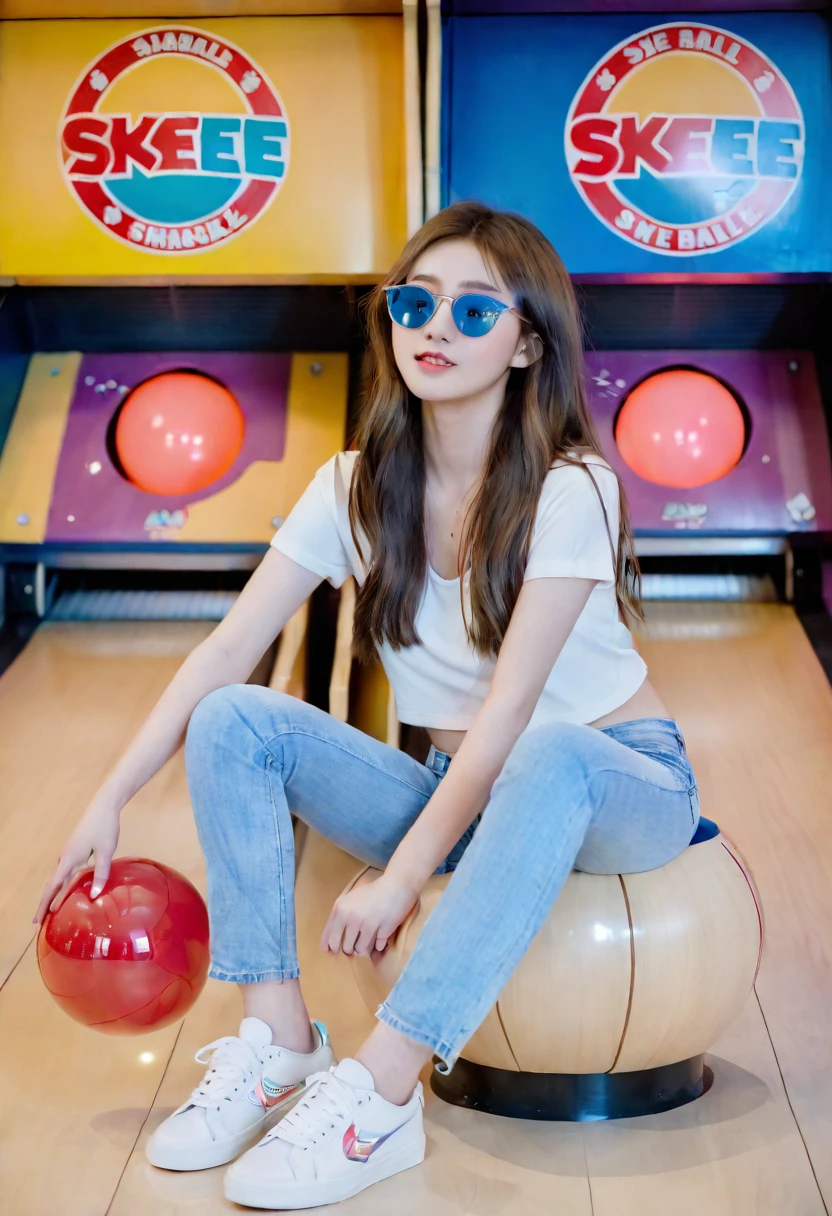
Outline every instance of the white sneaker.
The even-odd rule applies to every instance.
[[[307,1077],[335,1064],[326,1029],[319,1021],[312,1024],[317,1043],[312,1053],[300,1054],[272,1044],[272,1030],[262,1020],[251,1017],[243,1019],[238,1035],[218,1039],[196,1053],[195,1060],[211,1066],[188,1100],[158,1126],[147,1143],[146,1155],[152,1165],[173,1170],[200,1170],[229,1162],[273,1124],[286,1105],[303,1090]]]
[[[422,1115],[424,1100],[420,1082],[406,1106],[393,1105],[375,1092],[372,1074],[355,1059],[346,1059],[329,1071],[309,1078],[306,1093],[291,1111],[256,1145],[231,1166],[225,1176],[225,1197],[241,1205],[270,1209],[298,1209],[328,1204],[351,1197],[372,1184],[420,1163],[426,1154]]]

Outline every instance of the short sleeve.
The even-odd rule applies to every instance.
[[[570,465],[559,465],[548,472],[542,489],[525,572],[524,580],[547,577],[565,577],[593,579],[610,584],[615,579],[614,549],[617,545],[619,518],[618,482],[614,473],[607,465],[591,463],[582,468]],[[586,469],[592,472],[595,484]]]
[[[271,541],[272,547],[283,553],[298,564],[328,580],[334,588],[339,588],[353,571],[339,529],[334,486],[336,454],[319,469]]]

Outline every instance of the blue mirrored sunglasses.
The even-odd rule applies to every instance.
[[[480,337],[491,331],[502,313],[510,311],[528,323],[527,319],[515,308],[487,295],[477,293],[465,294],[455,298],[447,295],[436,295],[423,287],[415,285],[398,285],[385,288],[388,310],[393,321],[400,326],[410,329],[418,329],[424,326],[434,315],[442,300],[448,300],[456,328],[465,336]]]

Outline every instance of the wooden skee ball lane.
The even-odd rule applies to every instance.
[[[723,1216],[792,1212],[820,1216],[832,1195],[832,1132],[828,1112],[832,1060],[827,1018],[832,998],[832,832],[827,795],[832,785],[832,691],[791,608],[781,605],[653,604],[640,642],[657,685],[684,726],[704,806],[747,857],[760,889],[766,916],[766,948],[755,992],[741,1016],[707,1056],[716,1084],[702,1099],[667,1115],[606,1124],[529,1124],[450,1108],[427,1092],[429,1151],[425,1166],[366,1192],[341,1208],[345,1215],[473,1211],[486,1187],[498,1212],[531,1213],[546,1210],[600,1216],[675,1211]],[[0,996],[0,1072],[17,1098],[0,1112],[5,1205],[19,1216],[115,1216],[143,1213],[225,1212],[220,1170],[178,1175],[152,1169],[143,1158],[146,1136],[199,1079],[192,1053],[236,1024],[240,1006],[234,987],[211,981],[185,1023],[139,1038],[101,1038],[66,1018],[44,992],[38,975],[31,916],[42,881],[83,806],[188,651],[204,637],[210,625],[190,622],[46,624],[0,681],[0,742],[6,810],[0,831],[0,934],[3,986]],[[316,944],[329,906],[356,869],[353,861],[311,833],[300,861],[297,889],[299,939],[309,1007],[329,1022],[338,1054],[351,1053],[372,1024],[344,959],[324,958]],[[191,816],[181,752],[145,788],[124,813],[120,851],[163,858],[204,889],[204,871]]]

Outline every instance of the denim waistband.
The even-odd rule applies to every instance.
[[[682,754],[686,755],[685,740],[678,725],[673,719],[659,718],[642,718],[610,725],[599,730],[625,745],[641,749],[652,744],[675,744]],[[424,764],[441,778],[446,774],[453,757],[437,750],[432,743]]]
[[[438,751],[432,743],[425,761],[425,766],[432,770],[435,774],[441,778],[446,774],[452,759],[451,755]]]
[[[685,741],[679,726],[674,719],[660,718],[643,718],[614,724],[600,730],[625,745],[642,749],[648,745],[675,744],[682,753],[686,753]]]

